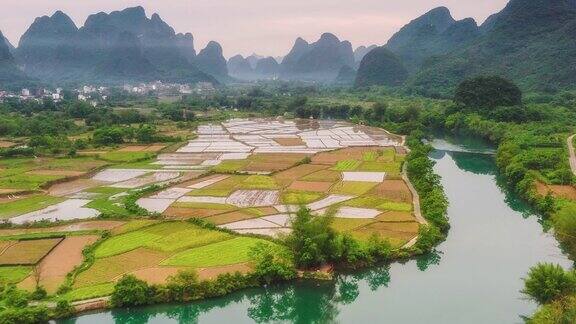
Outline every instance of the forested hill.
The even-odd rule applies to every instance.
[[[10,43],[6,40],[1,31],[0,32],[0,86],[4,87],[8,85],[20,82],[23,82],[27,80],[25,76],[17,67],[13,57]]]
[[[447,55],[429,60],[422,69],[409,82],[409,87],[428,94],[448,92],[455,87],[457,83],[467,77],[482,74],[496,74],[513,80],[526,90],[549,91],[564,88],[573,88],[576,84],[576,8],[575,1],[561,0],[512,0],[502,11],[485,24],[485,33],[469,45],[455,50]]]

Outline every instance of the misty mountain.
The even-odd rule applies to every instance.
[[[570,0],[512,0],[502,11],[485,23],[486,32],[472,43],[428,62],[421,72],[412,79],[411,86],[418,91],[426,93],[449,92],[464,78],[481,74],[495,74],[511,79],[525,89],[542,90],[550,90],[572,86],[576,83],[576,8]]]
[[[349,86],[354,84],[356,78],[357,72],[355,69],[347,65],[344,65],[340,70],[334,82],[335,84],[340,85],[344,85]]]
[[[254,53],[253,54],[247,57],[246,59],[249,63],[252,69],[255,69],[258,62],[260,60],[264,58],[265,57]]]
[[[214,41],[210,41],[205,48],[200,51],[196,57],[195,62],[198,68],[202,71],[210,75],[214,76],[217,80],[224,81],[228,76],[227,63],[223,55],[223,51],[221,45]]]
[[[21,82],[27,81],[27,77],[18,69],[10,48],[10,44],[4,36],[0,30],[0,86],[4,87],[8,87],[16,83]]]
[[[22,37],[16,52],[17,61],[29,75],[48,81],[107,81],[106,74],[111,72],[111,78],[121,81],[142,81],[152,79],[188,81],[215,81],[212,77],[200,71],[195,65],[195,53],[192,34],[176,34],[173,28],[163,21],[158,14],[153,14],[149,19],[141,6],[108,13],[101,12],[89,16],[82,27],[78,28],[68,16],[59,10],[52,16],[38,17]],[[121,41],[127,42],[122,46]]]
[[[384,47],[377,47],[364,56],[356,73],[355,86],[360,87],[380,85],[385,86],[402,86],[408,77],[408,71],[399,58],[391,51]]]
[[[375,45],[371,45],[367,47],[365,46],[360,46],[354,50],[354,58],[356,63],[359,64],[365,55],[369,52],[378,47]]]
[[[265,57],[267,58],[260,59],[257,63],[255,70],[256,75],[259,77],[270,78],[278,75],[280,71],[280,63],[279,65],[275,58],[271,57]]]
[[[459,21],[454,20],[449,10],[443,6],[432,10],[412,21],[405,26],[390,39],[386,45],[386,47],[398,56],[402,61],[411,74],[419,70],[424,62],[428,59],[432,57],[449,53],[459,47],[467,45],[475,39],[480,36],[480,30],[475,21],[470,18]]]
[[[347,41],[340,41],[335,35],[328,33],[324,33],[317,42],[310,44],[300,38],[297,39],[291,51],[283,60],[281,66],[281,73],[283,78],[322,81],[333,81],[336,77],[342,67],[346,65],[350,66],[354,66],[354,56],[351,44]]]
[[[254,72],[248,60],[241,55],[237,55],[230,58],[227,63],[227,67],[229,75],[236,78],[243,79],[251,78]]]

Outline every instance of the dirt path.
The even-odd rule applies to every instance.
[[[409,189],[412,194],[413,213],[418,223],[423,224],[428,224],[427,220],[422,216],[421,212],[419,195],[408,178],[407,171],[407,165],[405,162],[402,169],[402,177]]]
[[[569,158],[570,166],[572,171],[576,176],[576,157],[575,150],[573,144],[573,140],[576,135],[576,134],[574,134],[567,139],[567,144],[569,152]]]

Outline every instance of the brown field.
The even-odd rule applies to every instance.
[[[59,287],[66,279],[66,275],[76,267],[82,263],[83,259],[82,250],[87,246],[94,243],[100,237],[95,235],[88,236],[74,236],[66,238],[43,259],[40,264],[38,273],[30,276],[23,281],[19,286],[31,290],[35,288],[37,278],[40,284],[46,289],[49,294],[55,293]],[[39,275],[39,278],[34,277]]]
[[[15,243],[14,241],[0,241],[0,255],[9,247]]]
[[[415,237],[417,234],[419,228],[419,224],[415,222],[396,223],[376,222],[360,228],[359,228],[351,232],[354,236],[360,239],[367,239],[374,233],[375,233],[384,238],[388,238],[400,242],[406,242]]]
[[[15,145],[16,145],[16,143],[8,141],[0,140],[0,148],[9,148]]]
[[[97,220],[93,221],[85,221],[77,223],[73,223],[65,225],[49,227],[33,228],[0,229],[0,236],[7,236],[27,234],[37,233],[56,232],[74,232],[78,231],[99,230],[110,230],[117,227],[121,226],[126,223],[122,221],[102,221]]]
[[[208,180],[220,177],[223,175],[219,174],[215,174],[208,176],[199,178],[197,177],[193,179],[179,183],[176,187],[183,188],[197,184],[205,181]],[[197,175],[200,176],[200,175],[201,174]]]
[[[166,145],[160,144],[155,144],[151,145],[132,145],[126,146],[116,151],[121,152],[157,152],[163,149]]]
[[[273,214],[277,214],[278,212],[275,208],[271,207],[259,207],[255,208],[252,208],[262,214],[262,216],[273,215]]]
[[[321,170],[314,173],[305,176],[301,178],[302,180],[309,181],[314,181],[335,182],[340,181],[342,176],[341,177],[341,172],[329,170]]]
[[[406,183],[402,180],[389,180],[387,179],[377,186],[370,191],[371,194],[388,199],[392,201],[399,202],[412,203],[412,196],[410,191]]]
[[[62,170],[45,170],[39,169],[41,170],[35,170],[27,172],[26,173],[26,174],[35,175],[56,176],[68,177],[72,177],[81,176],[85,174],[85,172],[78,171]]]
[[[48,194],[55,196],[64,196],[79,192],[80,191],[98,186],[104,183],[100,181],[89,179],[79,179],[71,181],[56,184],[52,186],[48,190]]]
[[[330,182],[322,182],[302,181],[294,181],[287,189],[294,190],[310,191],[315,192],[326,192],[332,187],[332,183]]]
[[[234,212],[230,212],[204,218],[204,219],[213,223],[217,225],[220,225],[234,222],[242,220],[250,219],[259,217],[259,216],[242,211],[232,211]]]
[[[204,218],[221,214],[228,212],[230,210],[225,210],[202,208],[190,208],[174,207],[170,207],[162,214],[171,219],[181,219],[200,218]]]
[[[210,280],[215,279],[219,275],[227,273],[232,273],[239,272],[245,274],[251,272],[252,268],[249,263],[240,263],[236,264],[221,266],[206,268],[197,269],[198,275],[200,280]]]
[[[305,146],[305,144],[302,140],[302,139],[298,137],[299,138],[276,138],[273,140],[279,144],[279,145],[284,146]]]
[[[360,219],[340,218],[334,218],[331,227],[337,231],[342,232],[346,232],[354,230],[368,225],[369,224],[374,222],[374,220],[372,219]]]
[[[57,245],[64,239],[61,238],[53,238],[49,239],[29,240],[19,241],[5,249],[1,255],[0,253],[0,265],[32,265],[38,263],[43,258]]]
[[[123,275],[140,269],[147,268],[158,265],[160,261],[168,257],[164,253],[153,250],[143,248],[139,248],[129,252],[107,258],[97,259],[89,269],[79,274],[74,283],[75,288],[113,281],[120,278]]]
[[[540,195],[545,196],[550,192],[555,196],[571,200],[576,200],[576,190],[573,186],[565,185],[547,185],[540,182],[536,182],[536,187],[537,191]]]
[[[131,274],[142,280],[143,280],[150,284],[162,284],[166,283],[167,279],[172,276],[176,275],[180,271],[185,270],[185,268],[174,267],[170,267],[154,266],[156,267],[151,267],[137,270],[132,272]]]
[[[326,169],[328,167],[323,165],[303,164],[305,165],[300,165],[278,173],[272,177],[280,184],[287,185],[296,179],[299,179],[315,172]]]
[[[409,212],[392,211],[388,211],[383,213],[376,217],[376,220],[383,222],[411,222],[415,221],[415,217]]]

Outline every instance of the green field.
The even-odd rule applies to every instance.
[[[172,266],[186,266],[199,268],[221,266],[246,262],[250,261],[249,251],[259,242],[268,242],[260,239],[245,237],[238,237],[233,239],[185,251],[177,254],[162,262],[161,265]]]
[[[0,284],[6,284],[17,283],[25,279],[32,271],[32,267],[26,266],[0,266]]]
[[[68,292],[64,295],[64,298],[70,301],[84,300],[89,299],[110,295],[114,290],[114,283],[104,283],[102,284],[94,285],[86,287],[78,288],[72,290]]]
[[[4,203],[0,203],[0,219],[8,218],[42,209],[51,205],[53,205],[63,201],[64,199],[59,197],[55,197],[43,195],[35,195],[14,201]]]
[[[326,194],[314,192],[300,191],[294,191],[284,191],[281,196],[282,203],[287,204],[295,205],[304,204],[310,203],[321,199]]]
[[[203,229],[190,224],[177,222],[169,222],[147,227],[134,231],[115,236],[105,241],[95,250],[95,257],[100,258],[107,257],[124,253],[140,247],[146,247],[166,252],[170,252],[186,248],[204,245],[225,240],[231,238],[231,235],[225,233]]]
[[[128,163],[151,159],[157,154],[149,152],[131,152],[111,151],[113,152],[108,152],[98,155],[101,159],[112,162],[124,162]]]
[[[360,166],[361,162],[356,160],[345,160],[337,162],[336,166],[333,167],[332,170],[339,171],[351,171],[355,170]]]
[[[365,194],[377,185],[376,183],[363,182],[349,181],[345,181],[337,184],[332,188],[331,193],[338,194],[350,195],[354,195],[359,196]]]

